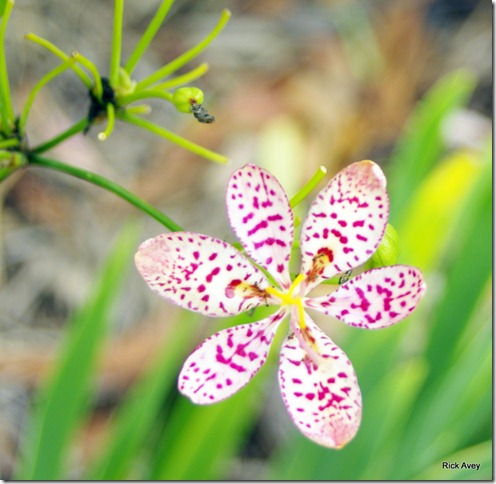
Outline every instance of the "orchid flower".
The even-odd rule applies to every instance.
[[[384,328],[400,321],[414,310],[426,289],[421,272],[412,266],[396,265],[371,269],[349,280],[327,295],[309,298],[308,293],[324,280],[346,272],[366,262],[378,247],[385,231],[389,210],[385,176],[377,164],[370,161],[362,161],[350,165],[337,174],[318,195],[302,225],[300,238],[301,266],[299,273],[292,281],[289,268],[294,232],[293,214],[285,192],[275,177],[260,167],[249,164],[234,172],[228,183],[226,202],[230,222],[246,253],[256,264],[232,246],[221,240],[192,232],[180,232],[163,234],[143,242],[136,255],[137,268],[150,288],[168,300],[184,308],[209,316],[232,316],[262,305],[279,307],[273,314],[259,321],[224,329],[205,340],[187,359],[179,375],[178,389],[196,404],[211,404],[227,398],[246,385],[264,364],[277,328],[289,315],[289,331],[280,351],[279,382],[284,403],[295,424],[306,437],[323,446],[340,449],[355,436],[361,421],[361,394],[352,365],[346,355],[314,322],[305,309],[310,308],[334,317],[348,325],[368,329]]]

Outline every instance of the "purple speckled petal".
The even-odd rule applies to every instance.
[[[163,297],[184,308],[210,316],[227,316],[234,315],[265,303],[267,296],[264,289],[268,287],[268,282],[264,274],[251,264],[249,260],[233,247],[221,240],[199,234],[188,232],[177,232],[157,236],[142,243],[135,256],[136,266],[150,288]]]
[[[345,353],[328,338],[313,322],[305,313],[305,322],[308,327],[304,330],[298,329],[302,334],[298,335],[307,339],[305,346],[311,345],[311,354],[302,347],[296,334],[292,333],[283,345],[280,358],[279,381],[284,402],[295,424],[304,435],[318,444],[332,448],[340,448],[352,439],[358,430],[361,419],[361,394],[353,368]]]
[[[378,329],[392,325],[406,317],[414,310],[425,291],[426,287],[421,272],[414,267],[402,265],[396,265],[369,270],[345,283],[332,293],[322,297],[304,299],[304,305],[335,317],[348,325],[371,329]]]
[[[367,160],[351,164],[336,175],[318,195],[312,204],[302,228],[300,240],[302,257],[301,270],[307,277],[307,287],[313,287],[322,279],[326,279],[356,267],[367,260],[377,248],[385,231],[389,213],[389,202],[386,190],[386,180],[382,171],[376,163]]]
[[[201,344],[190,356],[184,364],[180,374],[178,384],[179,390],[196,404],[208,404],[217,402],[230,396],[246,385],[265,363],[275,331],[286,313],[280,310],[269,317],[258,322],[231,327],[216,333]]]
[[[276,178],[267,171],[255,165],[249,164],[234,172],[229,181],[226,198],[227,209],[231,225],[250,257],[263,267],[286,289],[290,284],[288,265],[293,241],[293,214],[286,195]]]

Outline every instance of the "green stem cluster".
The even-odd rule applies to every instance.
[[[75,50],[69,56],[52,43],[32,33],[25,34],[26,39],[46,49],[63,62],[43,76],[32,89],[18,119],[16,119],[10,91],[5,52],[5,37],[8,21],[16,0],[5,0],[0,13],[0,182],[23,166],[38,166],[62,172],[86,181],[113,193],[153,218],[169,230],[176,231],[183,230],[180,226],[163,213],[122,186],[102,176],[42,155],[44,153],[77,134],[88,130],[95,119],[100,117],[103,110],[107,120],[106,128],[97,135],[100,140],[108,139],[117,119],[147,130],[207,159],[224,164],[227,158],[192,142],[138,115],[148,111],[148,106],[127,106],[136,101],[151,98],[158,98],[173,104],[173,94],[168,90],[192,81],[202,76],[208,69],[208,65],[203,63],[189,71],[175,77],[166,79],[203,51],[222,30],[230,16],[228,11],[224,10],[218,23],[206,38],[183,54],[140,82],[132,81],[130,76],[155,36],[169,12],[174,0],[163,0],[124,67],[121,67],[121,58],[124,0],[115,0],[112,43],[108,80],[101,76],[95,64]],[[30,111],[40,90],[55,78],[68,69],[73,70],[90,94],[91,99],[100,103],[95,109],[94,119],[88,115],[54,137],[33,147],[28,147],[26,140],[26,127]]]
[[[104,99],[103,79],[95,65],[88,59],[76,51],[69,56],[48,41],[31,33],[26,35],[27,39],[47,49],[62,60],[63,64],[49,73],[36,85],[24,110],[21,123],[23,128],[36,93],[48,82],[67,68],[72,68],[92,94],[92,99],[98,103],[97,112],[104,111],[107,119],[107,126],[98,135],[98,139],[105,140],[112,134],[116,119],[133,123],[207,159],[220,163],[227,163],[227,158],[195,144],[136,115],[136,110],[130,104],[144,99],[155,98],[161,99],[173,104],[173,94],[168,90],[199,78],[208,70],[208,65],[204,63],[188,72],[172,78],[164,80],[197,56],[214,40],[224,27],[230,16],[230,11],[224,10],[216,26],[202,41],[140,82],[132,81],[130,77],[141,57],[147,49],[164,20],[172,5],[174,0],[163,0],[150,24],[137,44],[124,68],[120,67],[124,0],[115,0],[113,35],[108,84],[114,93],[111,100]],[[51,147],[77,131],[77,127],[73,127],[43,145]],[[89,119],[86,129],[92,124],[93,119]]]

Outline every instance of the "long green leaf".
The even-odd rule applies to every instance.
[[[0,0],[0,18],[2,17],[5,10],[7,4],[7,0]]]
[[[414,454],[419,465],[429,465],[428,458],[436,458],[436,453],[428,445],[436,435],[440,438],[448,431],[447,442],[436,442],[436,449],[456,450],[448,446],[467,439],[476,439],[480,424],[490,426],[490,375],[487,371],[487,360],[490,350],[490,318],[487,314],[479,323],[482,330],[489,331],[481,340],[487,345],[474,350],[465,359],[461,360],[460,348],[470,347],[472,328],[470,322],[476,309],[480,303],[491,274],[492,232],[492,198],[490,149],[483,156],[483,170],[463,208],[457,217],[457,227],[453,231],[452,242],[445,255],[438,262],[443,277],[444,287],[426,326],[427,332],[425,356],[430,371],[423,388],[419,395],[402,444],[394,459],[399,478],[407,478],[405,466],[400,464]],[[477,417],[476,422],[465,419],[467,412],[469,417]],[[458,420],[451,416],[457,411]],[[465,398],[468,391],[470,399]],[[468,440],[465,444],[474,443]]]
[[[421,268],[426,273],[431,272],[432,268],[438,266],[440,257],[446,255],[446,250],[454,241],[453,236],[457,236],[457,219],[463,207],[467,205],[467,199],[470,195],[483,167],[480,153],[458,150],[444,158],[430,171],[428,176],[419,185],[408,206],[403,212],[400,223],[396,227],[400,235],[401,259],[407,263]]]
[[[392,452],[395,478],[407,480],[443,456],[465,446],[490,437],[492,404],[491,377],[492,370],[491,359],[492,348],[491,337],[490,313],[487,301],[480,301],[487,308],[481,320],[477,321],[478,330],[472,325],[475,336],[460,343],[464,350],[458,353],[450,366],[436,384],[420,393],[402,439],[396,443],[396,451]],[[478,311],[475,317],[479,317],[483,314]],[[408,458],[414,454],[415,459]]]
[[[105,452],[89,472],[89,479],[106,480],[122,480],[128,478],[130,470],[135,458],[143,447],[145,440],[156,423],[164,399],[175,383],[178,370],[185,357],[186,348],[190,346],[194,335],[193,326],[199,317],[193,313],[182,311],[175,322],[171,337],[166,339],[154,363],[133,389],[116,414],[111,433],[111,439],[106,448]]]
[[[180,401],[171,420],[165,429],[164,437],[158,451],[160,458],[149,479],[156,480],[213,480],[226,479],[228,470],[224,466],[237,451],[248,430],[259,415],[264,398],[257,386],[261,385],[265,375],[269,373],[274,380],[274,386],[277,385],[274,371],[270,372],[268,366],[252,381],[251,387],[245,388],[225,401],[209,406],[196,406],[184,399]]]
[[[124,271],[128,264],[136,240],[137,230],[135,226],[127,226],[120,235],[102,272],[93,295],[69,325],[66,339],[60,351],[60,355],[46,384],[41,390],[29,422],[28,433],[17,478],[24,480],[56,480],[62,477],[64,464],[68,451],[70,441],[78,427],[90,399],[91,381],[98,355],[105,337],[106,329],[112,306],[123,278]]]
[[[442,139],[441,128],[448,115],[456,108],[464,105],[475,87],[474,77],[468,71],[457,71],[444,76],[433,86],[419,103],[413,114],[409,119],[402,136],[397,143],[391,162],[389,173],[389,193],[391,201],[391,209],[390,220],[395,226],[400,220],[400,216],[404,208],[409,202],[419,183],[424,178],[431,168],[440,158],[445,148]]]
[[[447,254],[443,261],[446,266],[446,285],[443,296],[432,317],[430,325],[430,337],[426,352],[431,370],[428,382],[434,382],[445,368],[451,364],[456,343],[474,307],[492,269],[492,177],[491,154],[489,149],[483,161],[484,168],[458,220],[458,229],[454,231],[452,247],[447,250]]]

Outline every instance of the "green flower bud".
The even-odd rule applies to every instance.
[[[397,232],[392,225],[388,223],[382,240],[377,250],[365,264],[365,270],[386,266],[388,266],[396,264],[399,256],[399,240]]]
[[[133,93],[136,87],[137,82],[132,79],[124,68],[119,67],[117,84],[114,88],[116,94],[123,96]]]
[[[199,89],[195,87],[183,87],[176,90],[173,95],[173,103],[177,110],[181,112],[188,113],[192,113],[192,105],[202,105],[204,98],[204,93]]]

